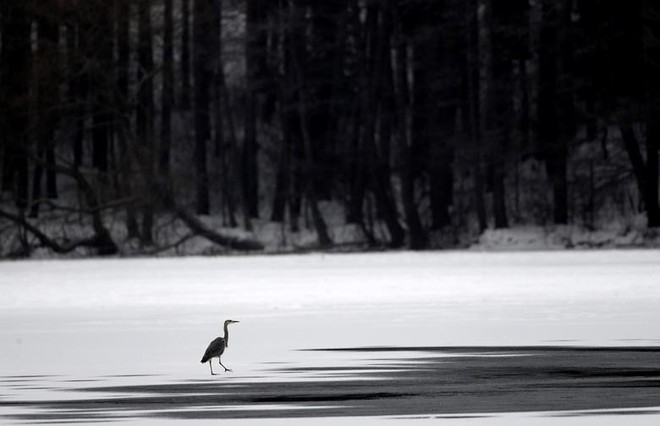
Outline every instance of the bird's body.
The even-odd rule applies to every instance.
[[[201,360],[201,363],[205,363],[214,357],[219,357],[223,354],[226,347],[225,341],[223,337],[218,337],[211,342],[207,348]]]
[[[221,356],[224,352],[228,345],[229,340],[228,325],[230,324],[240,322],[238,321],[230,320],[226,320],[224,324],[224,337],[218,337],[211,342],[207,348],[201,360],[201,363],[209,362],[209,365],[211,370],[211,374],[214,375],[216,374],[213,372],[211,360],[216,357],[219,359],[219,364],[224,368],[226,372],[231,370],[224,366],[221,361]]]

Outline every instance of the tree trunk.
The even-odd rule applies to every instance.
[[[168,177],[170,168],[170,154],[172,135],[171,117],[174,100],[174,63],[173,50],[174,34],[173,11],[173,0],[164,0],[163,58],[162,71],[161,110],[161,125],[159,155],[159,174],[163,177]]]
[[[270,220],[276,222],[283,223],[285,218],[285,211],[288,188],[288,172],[290,168],[289,161],[289,155],[288,142],[282,137],[279,144],[280,150],[277,167],[276,180]]]
[[[262,0],[248,0],[246,4],[246,69],[247,85],[245,117],[245,132],[243,144],[241,165],[243,189],[249,215],[254,218],[259,217],[259,179],[257,159],[258,152],[257,129],[257,96],[260,89],[260,79],[263,78],[264,66],[265,46],[262,45],[262,35],[265,23],[262,8],[265,7]]]
[[[222,0],[215,0],[213,3],[213,42],[211,46],[214,58],[213,65],[213,108],[214,140],[214,156],[221,158],[222,163],[221,170],[223,182],[225,177],[226,172],[222,158],[226,156],[224,152],[224,128],[223,124],[222,91],[221,83],[224,76],[224,72],[222,46]],[[225,204],[224,196],[221,203]]]
[[[315,176],[312,135],[310,128],[309,100],[306,86],[305,73],[300,59],[305,54],[305,40],[300,37],[290,37],[287,39],[290,59],[288,72],[293,73],[294,81],[297,88],[297,111],[299,118],[300,132],[304,162],[303,173],[305,180],[303,192],[308,200],[314,226],[317,234],[318,242],[320,247],[328,247],[332,245],[332,241],[328,232],[327,227],[318,206],[318,197],[314,187]],[[304,10],[299,2],[295,2],[290,6],[293,8],[291,16],[296,25],[302,25],[304,18]]]
[[[568,196],[567,167],[568,143],[569,132],[560,130],[569,124],[564,121],[568,118],[562,108],[568,108],[567,101],[563,102],[558,93],[567,89],[560,84],[560,79],[567,79],[569,75],[563,75],[563,67],[560,52],[562,45],[562,9],[555,0],[543,0],[542,5],[542,14],[543,18],[540,35],[539,46],[539,79],[538,112],[538,129],[544,158],[553,189],[553,220],[555,224],[568,224]]]
[[[51,99],[47,127],[51,129],[48,138],[43,138],[48,141],[45,148],[45,156],[47,168],[46,173],[46,193],[49,200],[58,198],[57,175],[54,168],[55,164],[55,150],[56,144],[55,137],[61,115],[60,94],[57,88],[59,82],[62,76],[60,70],[61,60],[60,56],[59,43],[60,39],[59,32],[59,22],[49,22],[46,32],[45,37],[50,44],[50,52],[49,57],[52,57],[55,66],[51,67],[52,71],[51,77],[57,80],[51,81],[52,85],[49,89],[46,96]],[[54,9],[55,16],[58,20],[62,18],[62,11],[57,4]]]
[[[401,171],[401,192],[403,208],[408,229],[409,247],[414,250],[420,250],[427,247],[427,239],[421,221],[415,200],[415,161],[414,152],[411,146],[410,111],[411,106],[410,97],[410,89],[408,81],[408,74],[411,66],[408,60],[408,46],[399,36],[399,41],[395,46],[398,63],[396,76],[397,86],[397,110],[398,114],[400,151],[402,159],[400,167]]]
[[[130,56],[131,52],[130,39],[130,5],[133,0],[119,0],[117,18],[117,50],[118,54],[117,65],[117,92],[118,98],[117,105],[119,117],[116,121],[119,146],[119,166],[120,191],[125,198],[130,198],[134,196],[134,191],[133,172],[135,160],[130,151],[128,138],[131,133],[130,106],[131,93],[130,88]],[[136,239],[140,237],[140,233],[137,218],[135,201],[128,201],[126,208],[126,231],[129,239]]]
[[[309,128],[312,147],[312,156],[314,163],[313,186],[320,199],[327,200],[331,198],[333,189],[335,165],[334,155],[336,142],[336,114],[344,107],[342,98],[338,91],[338,80],[342,73],[341,52],[343,41],[339,38],[342,33],[348,1],[344,0],[307,2],[309,42],[312,47],[306,51],[305,56],[300,58],[300,65],[304,75],[308,100]]]
[[[366,186],[367,174],[365,168],[365,161],[366,155],[363,151],[361,138],[362,130],[362,119],[363,109],[359,102],[355,102],[353,117],[351,125],[352,127],[349,131],[349,140],[345,162],[347,169],[347,179],[348,187],[347,202],[348,204],[346,222],[353,224],[361,224],[363,221],[363,206],[366,190]]]
[[[235,167],[231,166],[238,164],[238,156],[236,152],[238,145],[238,139],[229,100],[229,93],[225,83],[224,69],[220,63],[217,77],[220,90],[220,98],[221,104],[220,111],[225,118],[227,125],[229,140],[223,147],[222,159],[223,175],[222,179],[224,200],[226,204],[225,212],[230,226],[235,227],[237,224],[235,217],[236,204],[235,199],[235,194],[232,185]],[[251,227],[248,216],[246,219],[246,229],[251,231]],[[222,117],[216,118],[222,123]]]
[[[138,72],[137,76],[138,88],[137,97],[138,103],[136,111],[136,122],[138,143],[140,147],[139,164],[144,178],[142,196],[142,220],[141,239],[144,244],[153,244],[154,199],[148,188],[148,183],[153,181],[155,177],[154,140],[153,130],[154,110],[154,92],[153,75],[154,71],[151,18],[151,0],[138,0]]]
[[[181,0],[181,45],[180,72],[181,84],[180,99],[179,101],[182,109],[189,110],[191,106],[190,94],[192,90],[191,75],[190,31],[190,14],[191,10],[190,5],[191,0]]]
[[[414,250],[420,250],[426,248],[427,244],[427,239],[422,226],[415,200],[415,182],[413,176],[414,172],[412,166],[411,152],[409,148],[405,150],[406,154],[403,172],[402,173],[402,200],[409,230],[409,247]]]
[[[425,55],[434,61],[430,67],[432,80],[431,101],[426,107],[433,120],[430,127],[431,136],[427,167],[428,172],[431,212],[431,229],[442,229],[453,225],[450,213],[454,199],[453,185],[454,181],[454,149],[459,136],[461,109],[461,89],[463,85],[464,63],[461,57],[466,48],[464,25],[459,18],[464,7],[463,0],[448,0],[443,7],[436,9],[438,25],[436,38],[430,44],[432,51]],[[440,98],[441,102],[433,101]]]
[[[363,132],[365,151],[364,161],[368,167],[371,187],[374,193],[380,217],[384,220],[390,235],[390,247],[401,247],[404,243],[405,233],[398,220],[397,210],[391,195],[392,191],[388,173],[389,167],[389,157],[384,155],[389,149],[389,129],[384,122],[388,120],[382,116],[389,105],[384,105],[385,98],[384,94],[388,93],[392,96],[393,87],[391,83],[392,71],[390,60],[390,53],[391,16],[388,4],[381,8],[371,6],[367,11],[367,43],[372,45],[367,49],[372,52],[372,58],[365,54],[363,68],[362,98],[364,123]],[[383,123],[381,126],[380,139],[377,144],[377,122]],[[379,111],[381,116],[378,121]]]
[[[470,0],[466,6],[466,22],[465,29],[466,51],[466,98],[468,117],[468,137],[474,153],[470,172],[473,180],[474,196],[474,202],[479,229],[479,233],[483,233],[488,227],[485,198],[485,193],[483,173],[483,156],[480,110],[480,93],[479,56],[479,35],[478,0]]]
[[[92,164],[100,173],[101,181],[105,180],[108,169],[109,147],[111,138],[112,108],[110,104],[112,89],[108,72],[112,69],[113,61],[112,13],[112,3],[104,0],[98,0],[93,3],[95,9],[88,12],[94,14],[90,19],[89,33],[83,36],[89,37],[91,50],[88,51],[91,61],[94,65],[90,72],[92,120]]]
[[[346,126],[346,137],[347,141],[343,154],[344,158],[342,162],[346,177],[346,223],[362,225],[364,221],[364,210],[363,206],[365,198],[367,181],[366,158],[362,135],[365,120],[363,116],[366,112],[362,92],[366,89],[362,88],[367,83],[366,48],[365,32],[362,28],[360,15],[361,11],[356,0],[352,2],[348,21],[352,30],[347,36],[358,41],[354,70],[352,70],[351,76],[357,75],[357,90],[354,90],[347,102],[348,118]]]
[[[83,27],[80,23],[75,13],[70,12],[69,16],[72,22],[68,24],[66,33],[67,69],[67,76],[69,83],[67,94],[68,100],[71,106],[70,111],[73,125],[72,146],[73,166],[79,169],[82,165],[84,151],[83,146],[85,129],[84,125],[86,113],[87,93],[87,72],[82,70],[81,61],[85,45],[86,38],[80,35],[84,33]]]
[[[660,125],[658,121],[659,114],[657,109],[651,109],[649,115],[651,116],[647,122],[646,127],[646,175],[645,190],[647,202],[646,206],[647,214],[647,226],[651,228],[654,227],[660,227],[660,206],[658,200],[659,191],[658,184],[658,150],[660,147],[659,138],[660,140]]]
[[[214,135],[215,155],[220,160],[221,186],[221,203],[223,215],[223,224],[233,227],[237,226],[235,215],[235,206],[232,174],[234,165],[233,154],[237,147],[235,129],[233,124],[232,109],[229,103],[229,95],[225,82],[222,33],[222,23],[223,9],[221,0],[215,0],[213,4],[214,30],[212,48],[215,53],[213,90],[214,98],[214,113],[215,131]],[[230,135],[230,140],[226,141],[226,133]],[[224,123],[227,123],[228,131],[226,132]]]
[[[29,142],[28,130],[29,124],[28,108],[29,104],[29,77],[31,73],[31,25],[30,16],[25,2],[2,2],[2,24],[3,30],[1,67],[2,83],[4,90],[5,115],[3,118],[6,123],[5,142],[6,146],[3,169],[3,190],[13,192],[18,209],[25,209],[28,204],[28,164],[26,152]]]
[[[47,166],[46,177],[46,191],[48,199],[54,199],[58,198],[58,184],[57,175],[54,170],[54,166],[56,162],[55,149],[55,142],[49,144],[46,148],[46,162]]]
[[[56,5],[48,3],[50,17],[40,13],[38,20],[38,42],[37,53],[38,63],[42,65],[36,70],[37,76],[37,88],[38,122],[36,127],[37,141],[37,156],[47,165],[54,165],[54,155],[55,133],[57,125],[57,110],[59,106],[59,92],[57,88],[59,81],[58,69],[59,65],[59,29],[56,17],[57,12]],[[32,201],[30,216],[34,218],[38,216],[42,185],[42,177],[44,166],[38,162],[34,167]],[[48,196],[56,197],[56,179],[51,168],[46,168],[48,176]]]
[[[507,228],[509,224],[506,203],[506,163],[513,137],[514,121],[515,117],[513,104],[514,88],[514,65],[521,54],[517,51],[525,46],[526,39],[519,36],[520,27],[526,20],[526,1],[486,0],[486,7],[484,21],[490,40],[486,41],[484,54],[490,56],[487,60],[487,102],[485,106],[488,110],[485,117],[488,136],[490,140],[488,153],[493,197],[493,212],[495,228]]]
[[[193,15],[194,24],[193,29],[193,62],[195,93],[194,113],[195,131],[195,147],[194,152],[196,175],[196,213],[202,215],[210,214],[209,185],[207,166],[207,147],[211,137],[210,110],[210,99],[211,83],[213,78],[211,61],[213,60],[210,48],[213,33],[212,10],[213,0],[196,0],[194,4]]]
[[[625,148],[631,163],[638,187],[639,191],[642,196],[647,216],[647,227],[654,227],[660,226],[660,208],[658,204],[658,194],[657,190],[658,168],[657,164],[658,158],[657,149],[653,150],[653,142],[647,142],[647,161],[645,162],[640,150],[639,143],[632,124],[628,121],[624,121],[620,126],[620,129]],[[651,125],[652,129],[647,129],[647,138],[659,137],[653,133],[659,131]],[[649,160],[655,163],[655,167],[649,164]]]
[[[645,189],[648,204],[646,204],[648,227],[660,227],[660,207],[658,197],[659,193],[658,170],[658,160],[660,145],[660,125],[658,121],[660,117],[660,82],[657,75],[660,71],[660,6],[657,1],[645,0],[642,4],[643,39],[645,78],[646,87],[644,101],[646,105],[646,114],[643,118],[646,122],[646,182]]]

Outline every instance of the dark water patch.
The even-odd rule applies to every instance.
[[[614,388],[653,388],[660,389],[660,380],[641,380],[637,381],[605,381],[583,382],[573,383],[571,386],[575,388],[599,388],[603,387]],[[551,388],[556,387],[556,385],[540,384],[539,383],[538,388]],[[658,402],[660,406],[660,399]]]
[[[660,399],[660,349],[620,348],[547,348],[535,347],[513,348],[451,348],[456,357],[446,357],[447,348],[437,349],[438,356],[401,355],[406,358],[390,359],[388,365],[375,358],[370,366],[364,358],[342,367],[317,365],[274,369],[264,375],[267,381],[236,375],[231,381],[211,379],[188,379],[163,383],[145,383],[139,377],[133,384],[87,386],[70,389],[84,393],[84,398],[61,399],[54,401],[0,401],[0,407],[25,407],[48,415],[57,420],[58,412],[75,413],[82,419],[117,418],[117,416],[186,419],[258,418],[349,416],[434,416],[463,418],[490,413],[616,409],[637,408],[642,409],[658,406]],[[392,348],[396,351],[419,352],[425,348]],[[305,380],[297,380],[300,373],[315,373]],[[386,349],[373,349],[375,356]],[[99,393],[111,393],[119,396],[108,397]],[[333,380],[340,372],[343,380]]]
[[[660,346],[611,347],[589,346],[374,346],[370,347],[321,348],[310,348],[300,349],[297,351],[326,352],[356,352],[360,353],[381,352],[430,352],[454,354],[469,354],[473,353],[484,354],[538,352],[549,353],[573,352],[577,351],[584,352],[613,352],[644,353],[653,352],[660,353]]]
[[[348,367],[341,366],[327,367],[300,367],[276,368],[268,369],[269,372],[296,373],[324,373],[328,374],[337,372],[344,373],[348,373],[353,375],[358,374],[366,374],[372,372],[376,373],[380,371],[390,371],[393,369],[410,367],[408,365],[401,363],[402,364],[380,365],[361,366],[359,367],[354,366]]]
[[[618,378],[641,377],[645,378],[660,377],[660,369],[618,369],[612,368],[590,367],[592,368],[584,369],[570,368],[553,370],[549,370],[547,374],[556,375],[560,375],[570,377],[579,378],[614,377]]]
[[[200,410],[179,410],[165,411],[150,413],[146,416],[151,417],[163,418],[170,420],[212,420],[235,419],[270,419],[277,418],[281,419],[292,418],[306,418],[339,417],[354,416],[346,408],[328,407],[316,407],[313,409],[297,408],[269,409],[263,409],[246,411],[239,409],[228,409],[214,410],[210,409]]]
[[[253,398],[252,402],[257,403],[298,403],[341,402],[351,401],[370,400],[390,398],[398,398],[406,396],[414,396],[410,394],[388,392],[376,392],[372,393],[350,393],[328,394],[311,395],[307,394],[303,395],[289,395]]]

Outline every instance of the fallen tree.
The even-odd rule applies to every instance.
[[[257,240],[232,236],[221,233],[209,227],[187,208],[177,202],[176,198],[173,194],[173,192],[169,186],[161,183],[157,185],[156,193],[160,194],[161,200],[165,208],[174,211],[177,217],[183,222],[196,234],[216,244],[227,247],[231,249],[245,251],[256,251],[265,249],[263,244]]]

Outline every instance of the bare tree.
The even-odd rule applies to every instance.
[[[4,136],[4,141],[2,189],[14,194],[17,207],[22,210],[28,206],[29,195],[28,190],[28,162],[26,150],[29,145],[29,136],[28,131],[29,121],[28,112],[30,96],[29,91],[30,85],[29,78],[31,71],[31,19],[28,9],[28,4],[24,2],[2,2],[2,46],[0,70],[2,81],[2,101]]]
[[[170,167],[170,156],[172,140],[172,122],[171,117],[175,97],[174,76],[174,19],[173,0],[164,0],[163,49],[162,79],[161,96],[161,124],[159,154],[159,173],[163,176],[168,176]]]
[[[197,214],[206,215],[210,213],[209,184],[207,157],[207,148],[211,138],[210,103],[211,84],[213,80],[212,53],[210,48],[213,44],[210,38],[214,35],[212,13],[214,0],[195,0],[193,14],[194,23],[193,30],[193,64],[195,95],[194,111],[195,137],[194,159],[196,172],[196,208]]]
[[[137,98],[136,121],[138,143],[140,147],[138,158],[141,169],[144,175],[144,181],[148,183],[154,179],[155,173],[154,106],[154,84],[153,80],[154,68],[151,17],[151,0],[138,0],[138,42],[137,51],[138,55],[137,90]],[[152,231],[154,219],[154,201],[149,191],[145,189],[142,193],[142,222],[141,237],[143,242],[147,244],[153,243]]]

